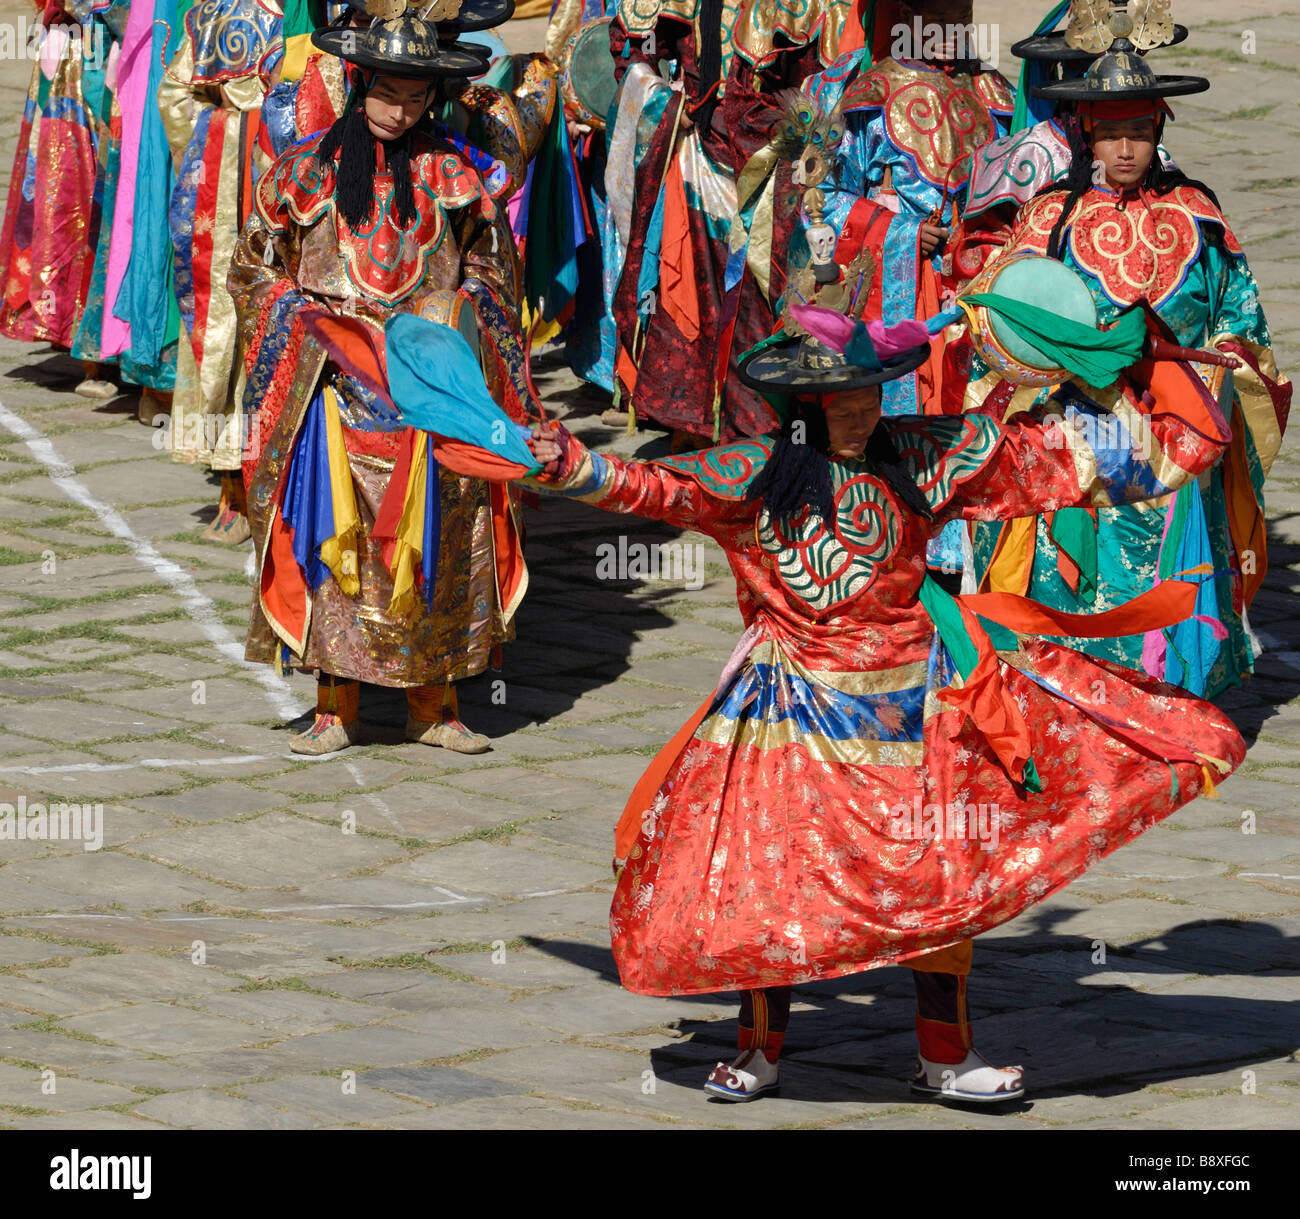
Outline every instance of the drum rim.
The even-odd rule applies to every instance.
[[[1096,302],[1081,275],[1059,260],[1031,251],[1024,251],[1011,258],[981,287],[982,291],[997,291],[996,284],[1002,273],[1014,266],[1037,262],[1048,263],[1066,273],[1080,288],[1084,300],[1090,305],[1091,319],[1085,323],[1097,327],[1099,320]],[[987,337],[1007,359],[1032,373],[1041,374],[1061,374],[1060,366],[1052,363],[1036,364],[1009,349],[1005,331],[1011,327],[993,311],[982,305],[978,305],[988,318]],[[1046,359],[1045,354],[1018,334],[1017,339]]]
[[[583,111],[603,125],[605,121],[605,113],[598,113],[595,107],[589,105],[587,99],[578,94],[572,73],[572,66],[579,44],[584,41],[590,41],[591,36],[596,27],[602,27],[606,30],[605,49],[612,65],[614,56],[609,52],[607,31],[613,17],[601,17],[585,23],[569,37],[565,60],[565,80],[567,93]],[[618,87],[616,82],[614,93],[617,94]]]

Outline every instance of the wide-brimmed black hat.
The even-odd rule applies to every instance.
[[[1081,79],[1057,81],[1035,86],[1031,91],[1034,96],[1060,101],[1114,101],[1169,97],[1203,92],[1209,88],[1208,78],[1186,75],[1157,75],[1143,56],[1134,49],[1113,49],[1098,57]]]
[[[312,33],[312,41],[319,49],[360,67],[383,75],[419,79],[479,76],[488,70],[490,60],[486,50],[476,44],[457,42],[439,34],[437,25],[420,17],[418,10],[413,7],[394,17],[385,19],[376,18],[367,26],[351,27],[345,19]]]
[[[851,363],[842,355],[812,336],[805,335],[785,338],[750,351],[742,357],[738,367],[739,377],[745,384],[761,392],[795,394],[829,394],[883,383],[903,376],[919,367],[929,355],[930,346],[927,342],[882,361],[880,368],[870,369]]]
[[[515,0],[464,0],[457,15],[453,18],[437,22],[441,31],[454,33],[471,32],[497,27],[510,19],[516,7]]]
[[[1049,33],[1032,35],[1013,44],[1010,50],[1014,56],[1023,60],[1067,62],[1084,62],[1098,58],[1097,53],[1080,48],[1070,47],[1066,42],[1066,32],[1062,30]],[[1172,37],[1166,46],[1176,45],[1186,40],[1189,33],[1187,26],[1175,23]]]

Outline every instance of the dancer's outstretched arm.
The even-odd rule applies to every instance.
[[[698,479],[664,464],[642,462],[594,452],[561,426],[534,425],[528,445],[543,468],[542,473],[520,481],[524,485],[578,499],[611,512],[628,513],[716,536],[720,529],[756,514],[756,505],[712,495],[704,490]],[[752,470],[753,459],[746,456],[746,444],[726,446],[721,462],[734,473],[736,483],[742,482]],[[765,451],[755,443],[753,457],[758,458]]]

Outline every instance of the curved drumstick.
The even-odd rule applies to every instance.
[[[1239,368],[1243,364],[1239,358],[1216,351],[1182,347],[1155,336],[1149,336],[1146,350],[1148,355],[1155,360],[1189,361],[1214,365],[1229,368]]]

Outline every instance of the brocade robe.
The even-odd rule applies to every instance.
[[[1065,505],[1107,505],[1176,487],[1210,465],[1227,441],[1227,427],[1192,371],[1165,368],[1149,421],[1156,445],[1149,461],[1137,453],[1101,471],[1064,443],[1061,426],[1114,411],[1127,420],[1148,410],[1128,386],[1091,395],[1076,385],[1005,425],[983,415],[888,419],[896,448],[937,519],[917,516],[863,463],[831,463],[836,517],[776,521],[744,492],[772,451],[767,437],[647,464],[573,447],[560,470],[533,482],[600,507],[707,533],[721,544],[735,576],[745,635],[713,694],[637,785],[620,825],[621,872],[610,911],[613,948],[624,987],[640,993],[666,995],[796,985],[898,962],[962,942],[1019,914],[1191,799],[1241,762],[1246,746],[1227,716],[1181,689],[1038,638],[1037,608],[1015,599],[972,599],[952,631],[925,575],[925,541],[953,519],[998,520]],[[1041,791],[1015,779],[994,742],[1019,718]],[[978,626],[972,610],[997,623],[983,673],[961,658]]]
[[[382,685],[408,687],[461,679],[483,671],[500,641],[513,637],[513,618],[526,584],[513,505],[504,486],[457,476],[433,464],[437,505],[428,518],[437,554],[436,575],[427,599],[418,596],[410,613],[393,608],[394,576],[373,527],[395,474],[411,466],[416,436],[366,378],[355,374],[355,352],[383,351],[383,322],[395,312],[415,312],[469,331],[481,345],[487,382],[497,401],[519,421],[527,395],[521,341],[512,305],[518,294],[519,261],[503,211],[493,202],[478,175],[454,148],[416,131],[409,160],[419,216],[408,230],[395,217],[392,172],[381,163],[374,176],[375,204],[368,226],[354,231],[335,209],[333,162],[322,167],[315,155],[321,136],[289,148],[258,183],[252,214],[235,250],[228,284],[238,307],[247,375],[245,406],[252,427],[244,471],[260,573],[246,650],[249,659],[313,668]],[[302,485],[295,471],[311,461],[312,438],[333,425],[336,409],[347,469],[329,476],[350,480],[361,522],[344,544],[342,566],[325,573],[319,543],[294,553],[290,543],[310,522],[287,511],[287,498]],[[337,487],[331,482],[309,507],[326,508]],[[309,329],[307,321],[323,319],[327,330]]]
[[[1182,346],[1217,348],[1240,357],[1230,415],[1232,441],[1222,461],[1167,499],[1096,510],[1091,521],[1069,512],[973,529],[976,570],[982,588],[1022,592],[1070,612],[1104,611],[1181,572],[1199,572],[1203,579],[1194,619],[1159,633],[1070,643],[1098,657],[1150,672],[1211,698],[1254,670],[1254,658],[1243,615],[1268,569],[1262,488],[1285,429],[1291,395],[1290,382],[1277,369],[1256,283],[1235,235],[1215,203],[1194,187],[1182,186],[1163,196],[1119,198],[1107,188],[1092,188],[1076,205],[1063,230],[1064,263],[1084,277],[1103,326],[1139,299],[1146,299]],[[1025,250],[1043,254],[1068,195],[1062,190],[1035,198],[1021,212],[1001,260]],[[1039,391],[1011,386],[973,355],[966,406],[1006,417],[1034,400]],[[1205,367],[1205,375],[1217,388],[1224,370]],[[1206,239],[1210,231],[1220,234],[1221,247]],[[995,274],[1000,259],[991,262],[985,274]]]

